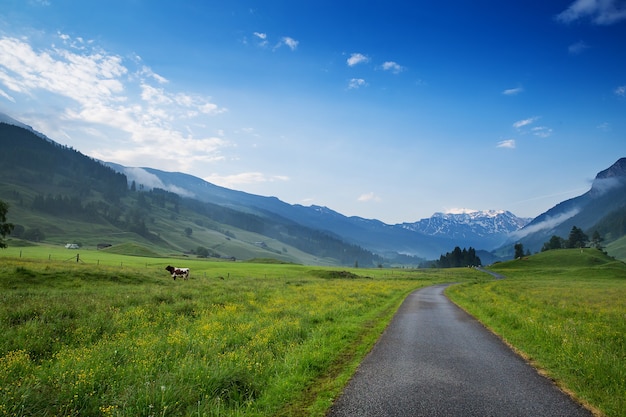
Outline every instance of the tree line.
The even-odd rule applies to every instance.
[[[542,252],[544,251],[556,249],[579,248],[587,247],[588,245],[602,250],[601,244],[604,240],[598,231],[594,231],[591,240],[588,235],[583,232],[583,230],[575,226],[573,226],[567,239],[565,239],[555,235],[552,236],[549,241],[545,242],[541,250]]]
[[[444,255],[441,255],[438,261],[433,261],[433,267],[444,268],[466,267],[471,266],[478,266],[482,265],[480,258],[476,254],[475,248],[470,247],[469,249],[463,248],[462,250],[457,245],[452,252],[448,252]]]

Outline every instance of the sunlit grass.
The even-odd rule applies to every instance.
[[[620,262],[611,261],[598,251],[589,249],[582,252],[578,250],[552,251],[522,260],[496,265],[491,269],[506,276],[504,280],[474,285],[465,285],[449,288],[449,296],[501,336],[540,368],[583,401],[597,407],[609,416],[626,416],[626,266]]]
[[[143,258],[80,252],[80,262],[71,259],[72,253],[60,251],[38,260],[0,256],[0,415],[161,416],[189,415],[204,416],[249,415],[322,415],[407,294],[414,289],[437,282],[462,280],[479,274],[473,271],[421,271],[370,269],[350,269],[350,273],[332,274],[333,269],[291,265],[274,265]],[[163,267],[172,261],[193,268],[190,281],[173,281]],[[68,259],[54,260],[69,254]]]

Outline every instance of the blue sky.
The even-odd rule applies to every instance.
[[[483,1],[284,1],[32,0],[2,0],[0,15],[0,110],[58,141],[95,158],[131,166],[145,166],[191,174],[216,184],[260,195],[275,196],[288,203],[326,206],[342,213],[394,223],[409,222],[454,209],[505,209],[524,217],[535,217],[563,200],[586,193],[595,174],[626,155],[626,2],[622,0]]]

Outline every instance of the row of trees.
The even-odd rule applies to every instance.
[[[476,254],[475,249],[471,247],[468,249],[463,248],[462,250],[457,245],[453,251],[440,256],[439,260],[434,262],[433,267],[448,268],[472,266],[480,266],[482,263],[480,259]]]
[[[544,243],[541,249],[541,252],[556,249],[579,248],[590,246],[602,250],[601,244],[604,240],[596,229],[593,234],[591,240],[589,239],[588,235],[583,232],[583,230],[575,226],[573,226],[567,239],[554,235],[550,239],[550,240]],[[524,256],[530,256],[530,251],[524,252],[523,244],[518,243],[514,245],[514,259],[518,259]]]
[[[541,252],[554,249],[575,248],[580,248],[587,247],[589,245],[602,250],[601,244],[604,240],[596,229],[593,234],[591,240],[580,228],[573,226],[567,239],[564,239],[555,235],[552,236],[549,241],[545,242],[541,250]]]

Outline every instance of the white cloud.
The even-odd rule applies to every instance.
[[[505,140],[498,142],[497,147],[500,148],[508,148],[513,149],[516,147],[516,143],[514,139],[507,139],[509,140]]]
[[[546,138],[552,135],[553,131],[552,128],[545,126],[535,126],[531,127],[529,126],[541,118],[536,116],[525,119],[513,123],[513,127],[522,133],[528,133],[542,138]]]
[[[347,62],[348,66],[354,66],[358,64],[365,63],[369,62],[370,58],[360,53],[352,53],[348,59],[347,58]]]
[[[360,195],[357,199],[357,201],[362,202],[371,202],[369,201],[378,202],[382,200],[374,193],[374,192],[371,192]]]
[[[527,226],[515,232],[511,233],[511,237],[518,239],[522,238],[530,234],[543,230],[551,229],[557,226],[580,212],[581,209],[575,208],[571,210],[553,217],[547,217],[546,219],[539,223]]]
[[[367,82],[363,79],[357,78],[353,78],[349,81],[348,85],[348,89],[357,89],[361,87],[367,86]]]
[[[125,167],[124,172],[129,181],[134,181],[138,185],[143,185],[149,189],[158,188],[165,190],[187,197],[195,197],[194,193],[186,189],[170,184],[163,183],[156,175],[149,172],[142,168],[132,167]]]
[[[268,42],[266,33],[258,32],[253,32],[253,36],[257,38],[258,40],[258,45],[262,47],[263,47],[267,46]]]
[[[167,79],[156,74],[140,62],[140,58],[136,57],[127,63],[119,56],[92,46],[91,41],[74,40],[67,35],[59,34],[66,45],[79,43],[86,46],[81,49],[53,46],[36,50],[27,40],[0,36],[0,96],[12,101],[33,100],[43,97],[55,106],[47,106],[46,111],[57,113],[36,116],[40,124],[45,124],[47,120],[63,121],[64,129],[57,129],[58,135],[64,135],[69,131],[80,131],[86,134],[99,129],[99,134],[89,134],[90,137],[107,137],[109,141],[121,141],[123,146],[111,146],[109,142],[106,150],[91,149],[90,155],[100,159],[132,165],[137,161],[160,161],[167,165],[168,160],[176,163],[179,169],[187,168],[195,162],[209,162],[221,159],[220,150],[230,145],[227,140],[194,133],[186,126],[179,125],[184,121],[202,116],[210,116],[227,111],[214,104],[209,98],[196,94],[169,91],[161,86],[167,83]],[[154,80],[159,87],[151,85]]]
[[[232,188],[244,184],[250,184],[283,181],[289,181],[289,177],[277,175],[272,176],[264,174],[260,172],[246,172],[242,173],[224,176],[215,174],[203,178],[205,181],[228,188]]]
[[[10,90],[20,93],[32,95],[36,90],[43,90],[69,98],[84,106],[97,102],[124,101],[124,86],[120,78],[128,72],[127,68],[122,65],[122,60],[119,56],[106,54],[95,51],[84,54],[76,54],[64,49],[55,48],[40,52],[33,50],[29,44],[15,38],[2,37],[0,41],[0,67],[4,69],[0,74],[0,81]]]
[[[538,117],[533,117],[525,119],[513,123],[513,127],[517,129],[519,129],[523,127],[531,124],[538,120]]]
[[[165,93],[163,89],[153,87],[147,84],[141,84],[141,91],[142,89],[141,98],[145,101],[153,105],[166,104],[170,104],[172,101]]]
[[[149,67],[145,66],[142,66],[140,74],[152,78],[160,84],[165,84],[169,82],[167,79],[153,72]]]
[[[474,209],[465,208],[461,208],[455,207],[457,208],[444,209],[444,214],[470,214],[478,212],[478,210]]]
[[[590,47],[589,46],[586,42],[582,41],[580,41],[573,44],[568,47],[568,52],[572,55],[576,55],[580,54]]]
[[[522,87],[516,87],[518,88],[513,88],[504,90],[501,94],[506,95],[511,96],[516,95],[524,91]]]
[[[626,6],[619,0],[575,0],[568,8],[557,15],[556,19],[563,23],[570,23],[577,20],[588,17],[592,23],[600,25],[610,25],[626,19]]]
[[[624,86],[618,86],[614,91],[615,94],[622,97],[626,97],[626,85],[622,85]]]
[[[287,45],[292,51],[296,49],[299,43],[300,42],[290,37],[283,37],[281,40],[281,44]]]
[[[402,66],[393,61],[387,61],[382,64],[381,68],[385,71],[390,71],[395,74],[397,74],[405,70],[405,67]]]
[[[15,99],[7,93],[4,90],[0,89],[0,97],[3,97],[12,102],[15,103]],[[0,74],[0,79],[2,78]]]
[[[538,126],[532,128],[531,131],[533,135],[543,138],[546,138],[552,135],[552,129],[548,127],[544,126]]]

